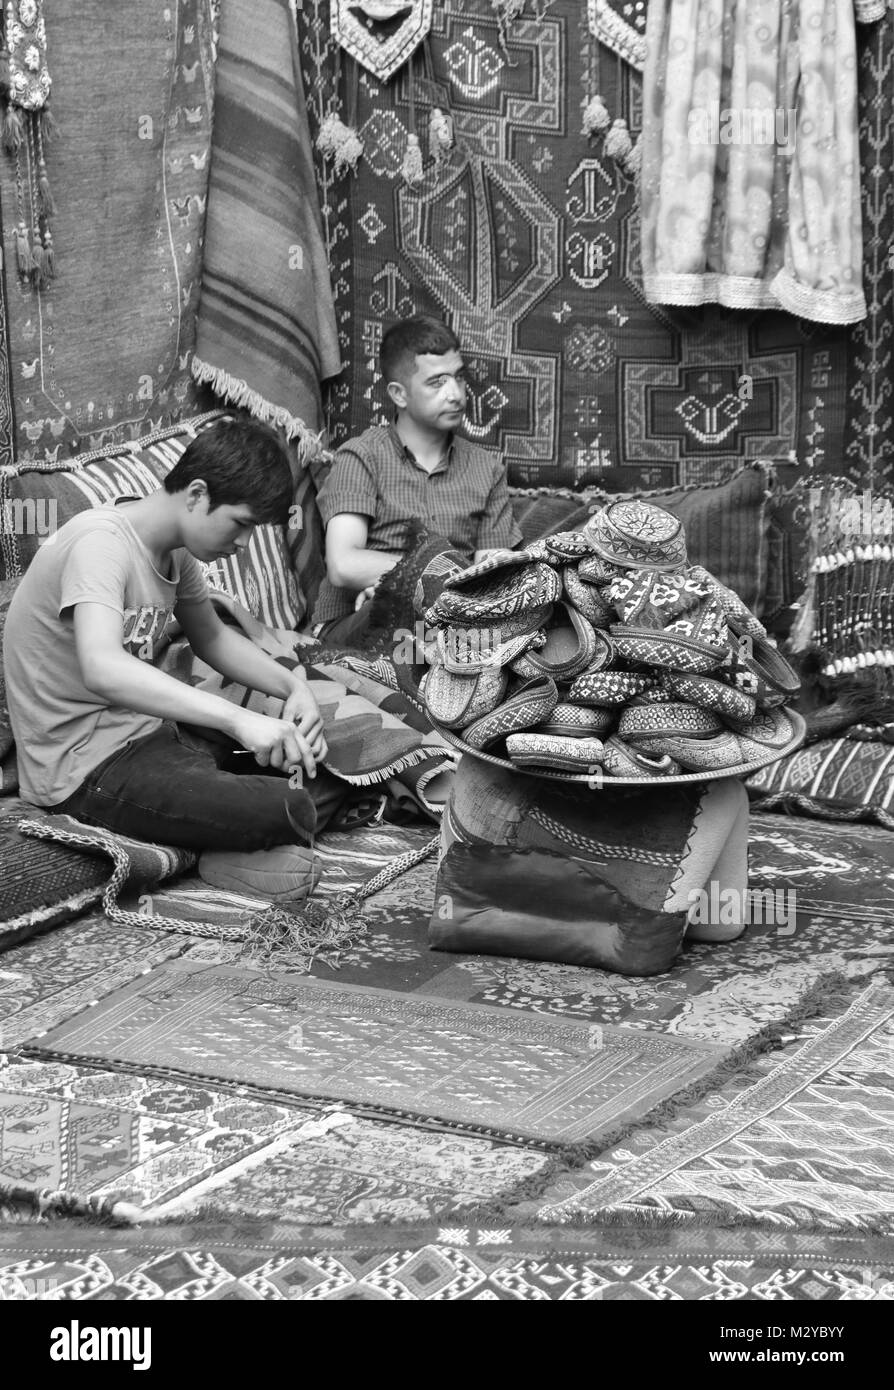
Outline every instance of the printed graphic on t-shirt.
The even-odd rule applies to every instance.
[[[173,609],[169,607],[164,608],[150,605],[144,605],[140,607],[125,610],[124,617],[123,644],[126,651],[142,660],[152,662],[159,644],[173,615]]]

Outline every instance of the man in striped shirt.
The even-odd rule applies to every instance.
[[[428,531],[446,537],[471,563],[493,549],[516,547],[523,536],[513,517],[503,464],[496,454],[454,435],[463,421],[466,399],[465,369],[458,338],[446,324],[427,316],[416,316],[392,326],[381,339],[380,362],[388,396],[397,410],[394,423],[372,427],[340,449],[319,497],[319,507],[326,530],[327,578],[323,581],[314,615],[314,632],[330,645],[361,646],[369,624],[371,599],[380,580],[400,563],[416,521]]]

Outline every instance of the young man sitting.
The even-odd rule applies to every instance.
[[[225,421],[196,436],[154,495],[87,511],[73,518],[37,553],[12,600],[6,624],[4,654],[10,716],[18,752],[21,795],[32,804],[137,838],[199,850],[199,873],[215,886],[276,899],[306,897],[314,882],[314,856],[305,844],[332,818],[349,789],[319,765],[327,750],[318,707],[303,676],[280,665],[216,615],[201,566],[246,546],[256,523],[284,521],[293,495],[288,459],[274,431],[252,421]],[[227,678],[285,701],[280,718],[257,714],[173,678],[151,664],[172,618],[176,618],[195,655]],[[303,788],[284,779],[293,769],[302,771]],[[234,758],[237,748],[255,756]]]
[[[413,520],[420,521],[428,531],[444,536],[472,562],[492,549],[516,547],[523,536],[514,520],[503,465],[494,454],[455,435],[465,413],[466,379],[459,341],[451,329],[437,319],[419,315],[392,326],[382,337],[380,364],[388,395],[397,410],[393,424],[372,427],[340,448],[318,499],[326,531],[327,578],[323,581],[313,619],[315,635],[331,645],[361,646],[369,624],[372,597],[378,582],[401,561]]]

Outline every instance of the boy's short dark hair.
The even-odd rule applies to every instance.
[[[172,494],[182,491],[199,478],[208,487],[210,511],[221,505],[249,504],[257,522],[285,524],[294,492],[288,456],[278,434],[270,427],[252,419],[222,420],[199,433],[164,479],[164,490]]]
[[[452,351],[460,351],[460,342],[453,330],[443,321],[427,315],[417,315],[391,326],[383,336],[380,349],[380,366],[386,384],[392,380],[404,381],[412,376],[416,355],[443,355]]]

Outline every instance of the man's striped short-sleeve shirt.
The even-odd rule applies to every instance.
[[[516,546],[524,538],[513,516],[503,461],[497,453],[453,435],[442,462],[430,473],[419,465],[411,451],[403,444],[394,425],[372,427],[340,448],[317,501],[324,524],[340,513],[360,514],[369,518],[367,549],[401,554],[407,545],[409,522],[420,521],[429,531],[447,537],[457,549],[471,557],[476,550]],[[352,613],[356,596],[353,591],[337,588],[324,578],[313,618],[314,625]]]

